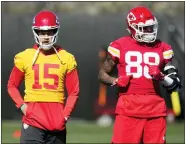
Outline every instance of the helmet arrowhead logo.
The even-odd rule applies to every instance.
[[[130,12],[127,17],[128,21],[132,21],[136,20],[136,19],[135,15],[131,12]]]

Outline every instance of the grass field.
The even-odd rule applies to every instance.
[[[112,130],[112,126],[104,128],[97,126],[95,123],[91,122],[84,122],[72,121],[67,124],[68,132],[67,139],[67,143],[84,143],[88,144],[89,143],[110,143],[111,136]],[[179,123],[169,124],[168,123],[167,133],[166,140],[167,138],[167,143],[184,143],[184,122],[177,122]],[[2,143],[17,143],[19,142],[19,138],[15,138],[12,136],[14,132],[15,131],[20,129],[20,124],[22,123],[15,121],[2,121]]]

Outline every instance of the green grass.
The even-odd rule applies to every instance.
[[[70,143],[110,143],[112,131],[112,126],[104,128],[98,126],[94,123],[92,122],[83,122],[85,123],[74,121],[72,121],[67,124],[68,135],[67,133],[67,142]],[[177,122],[179,123],[169,124],[168,125],[167,129],[167,133],[166,140],[167,138],[167,143],[184,143],[184,123],[182,122]],[[2,121],[2,143],[17,143],[19,142],[19,138],[12,138],[14,137],[12,135],[14,131],[20,129],[20,124],[22,123],[15,121]]]

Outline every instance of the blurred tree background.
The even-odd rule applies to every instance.
[[[44,2],[3,2],[2,13],[13,13],[11,14],[18,13],[25,13],[23,14],[30,13],[35,13],[43,9],[53,10],[56,12],[60,12],[72,14],[81,14],[83,13],[91,15],[97,15],[102,14],[127,12],[128,11],[132,8],[139,5],[146,6],[156,13],[161,13],[173,16],[181,14],[184,14],[184,2],[180,2],[176,1],[172,2],[125,2],[91,2],[93,1],[87,2],[67,2],[69,1],[63,2],[46,2],[42,1]]]

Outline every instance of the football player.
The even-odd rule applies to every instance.
[[[99,79],[103,82],[111,85],[115,85],[119,87],[119,98],[117,103],[115,112],[116,114],[114,126],[113,130],[112,143],[138,143],[142,142],[147,143],[165,143],[166,127],[166,120],[165,120],[167,109],[166,110],[165,100],[159,95],[159,83],[162,83],[165,88],[170,92],[177,90],[181,87],[180,80],[178,76],[177,68],[171,63],[174,55],[173,51],[170,45],[157,39],[158,23],[156,18],[148,8],[140,6],[132,9],[129,12],[126,19],[128,28],[130,35],[122,37],[110,43],[108,50],[109,55],[102,66],[99,72]],[[117,65],[118,73],[118,78],[112,77],[109,74],[115,65]]]
[[[50,11],[41,11],[34,17],[33,22],[32,28],[36,44],[32,47],[25,50],[15,55],[14,62],[14,66],[10,75],[7,87],[8,87],[8,93],[15,103],[16,107],[21,110],[23,114],[22,121],[22,125],[20,143],[29,144],[41,143],[64,144],[66,143],[66,123],[70,115],[73,110],[78,98],[79,92],[79,82],[77,70],[77,64],[73,55],[68,52],[56,44],[60,25],[56,14]],[[18,89],[20,85],[23,80],[25,80],[25,94],[23,99]],[[65,106],[64,103],[65,96],[64,93],[64,87],[66,87],[68,95]]]

